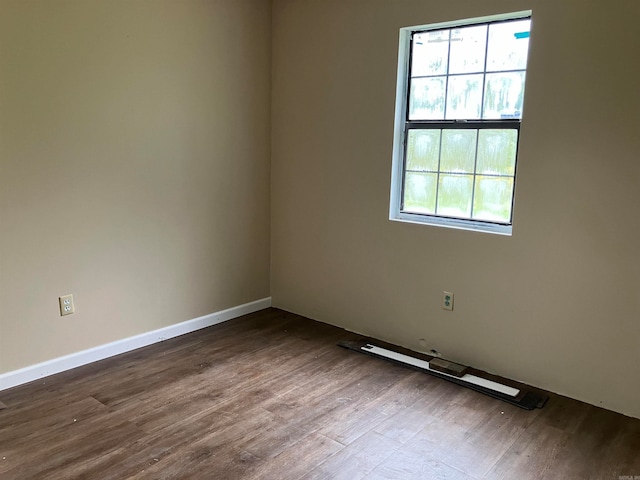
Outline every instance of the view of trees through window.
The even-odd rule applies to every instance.
[[[530,27],[530,18],[512,20],[453,28],[414,32],[411,39],[411,52],[406,125],[402,211],[412,213],[507,224],[511,223],[519,127],[522,114]]]

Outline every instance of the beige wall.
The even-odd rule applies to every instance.
[[[640,160],[640,70],[638,66],[640,1],[632,0],[605,2],[577,0],[275,0],[273,14],[272,199],[272,297],[276,306],[418,350],[420,337],[447,357],[640,418],[640,378],[637,370],[640,347]],[[388,221],[398,35],[400,27],[523,10],[533,9],[533,23],[512,238]],[[455,310],[450,313],[439,308],[443,289],[455,292]]]
[[[9,371],[269,296],[269,191],[270,27],[269,0],[0,0],[0,373]],[[62,318],[58,316],[57,296],[69,293],[75,294],[77,314]]]
[[[272,293],[277,306],[419,350],[419,338],[448,357],[640,418],[640,384],[635,370],[640,343],[639,162],[640,107],[637,28],[640,1],[590,2],[579,0],[273,0],[273,64],[271,60],[271,12],[269,0],[28,0],[0,1],[0,374],[19,368],[268,296],[271,237]],[[388,211],[398,29],[405,26],[527,9],[535,10],[516,198],[514,236],[506,237],[389,222]],[[73,292],[79,312],[67,318],[57,316],[57,296]],[[446,289],[456,293],[455,312],[440,310],[440,293]],[[269,223],[270,126],[273,156],[271,229]],[[270,123],[270,73],[273,68],[272,114]]]

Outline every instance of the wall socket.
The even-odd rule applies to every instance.
[[[446,310],[452,311],[453,309],[454,298],[454,294],[451,292],[444,291],[443,293],[442,302],[442,308]]]
[[[72,294],[59,297],[59,301],[60,313],[61,316],[69,315],[75,313],[75,308]]]

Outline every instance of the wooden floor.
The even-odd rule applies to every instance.
[[[270,309],[1,393],[0,399],[8,407],[0,412],[0,478],[4,480],[107,479],[372,479],[600,479],[640,478],[640,421],[552,394],[543,410],[526,411],[423,373],[337,347],[338,340],[358,340],[359,336],[274,309]]]

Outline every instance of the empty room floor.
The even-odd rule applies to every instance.
[[[209,328],[47,378],[0,393],[6,408],[0,411],[0,476],[3,480],[64,479],[362,479],[601,479],[640,478],[640,421],[551,393],[545,408],[527,411],[424,373],[338,347],[336,342],[363,338],[343,330],[276,309],[268,309]]]

